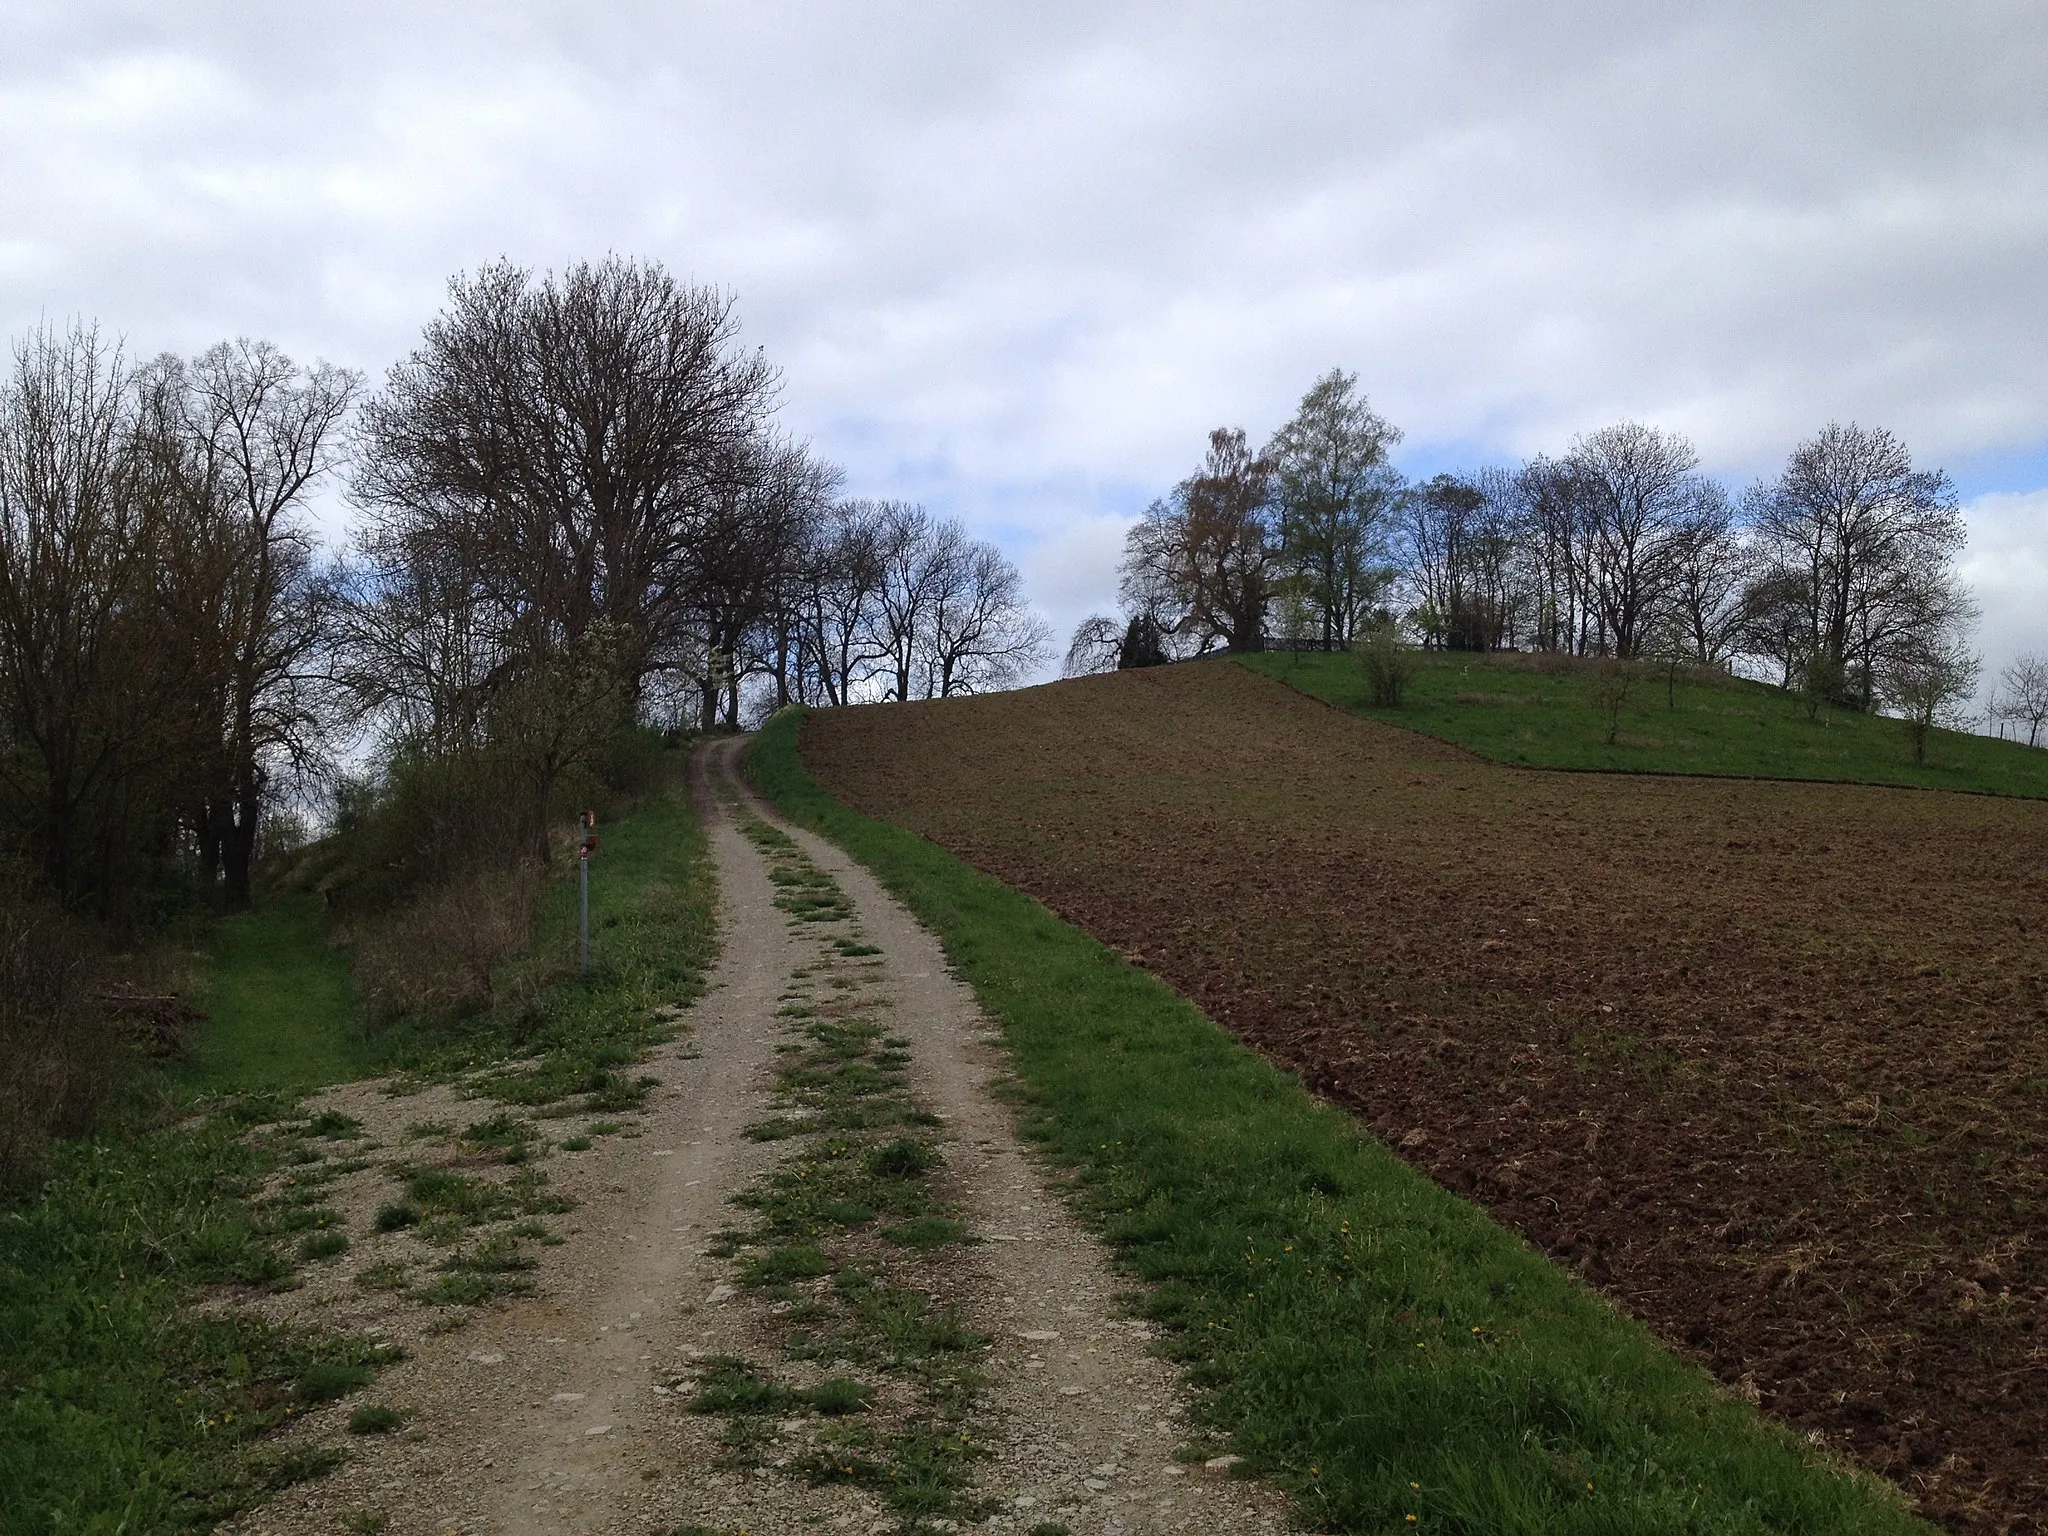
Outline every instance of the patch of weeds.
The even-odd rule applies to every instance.
[[[619,1122],[608,1120],[599,1120],[586,1126],[586,1134],[593,1136],[606,1136],[618,1133],[623,1128]]]
[[[773,1142],[804,1134],[813,1128],[807,1122],[786,1116],[777,1116],[745,1127],[743,1133],[748,1139],[758,1142]]]
[[[453,1135],[453,1127],[447,1122],[435,1120],[424,1120],[408,1125],[403,1134],[407,1140],[445,1139]]]
[[[503,1185],[506,1194],[516,1204],[518,1215],[529,1216],[566,1213],[576,1208],[576,1201],[548,1187],[550,1181],[544,1172],[530,1167],[523,1168]]]
[[[869,1167],[878,1177],[902,1179],[919,1178],[934,1170],[940,1161],[937,1151],[924,1143],[907,1139],[898,1139],[878,1149],[869,1156]]]
[[[382,1205],[375,1214],[374,1225],[378,1232],[392,1232],[416,1226],[422,1221],[423,1213],[418,1205],[408,1202],[399,1202]]]
[[[452,1256],[441,1265],[443,1270],[495,1274],[533,1270],[538,1262],[523,1251],[521,1238],[509,1231],[494,1236],[466,1251]]]
[[[348,1250],[350,1243],[346,1232],[330,1229],[311,1233],[300,1242],[298,1249],[299,1258],[308,1261],[327,1261],[338,1257]]]
[[[453,1216],[469,1223],[489,1221],[508,1213],[513,1200],[501,1186],[441,1169],[412,1173],[405,1181],[406,1194],[425,1214]]]
[[[389,1526],[389,1515],[381,1511],[358,1510],[350,1513],[343,1519],[343,1530],[351,1536],[382,1536]]]
[[[741,1271],[742,1283],[751,1286],[784,1285],[796,1280],[816,1278],[831,1273],[835,1267],[816,1246],[801,1245],[775,1249],[749,1262]]]
[[[502,1110],[492,1116],[469,1127],[461,1133],[460,1139],[466,1146],[479,1151],[495,1152],[506,1162],[523,1161],[536,1134],[532,1123]]]
[[[382,1405],[365,1405],[353,1410],[348,1421],[349,1432],[358,1435],[379,1435],[391,1433],[401,1427],[405,1416],[398,1410]]]
[[[559,1144],[562,1150],[573,1152],[579,1152],[589,1150],[593,1145],[591,1138],[583,1135],[575,1135],[566,1139]]]
[[[502,1297],[527,1295],[532,1293],[532,1283],[524,1277],[464,1270],[440,1275],[414,1294],[421,1300],[434,1305],[477,1307]]]
[[[336,1111],[328,1110],[317,1115],[308,1122],[305,1134],[332,1140],[360,1139],[362,1133],[361,1121]]]
[[[375,1291],[402,1291],[408,1282],[406,1266],[396,1261],[385,1260],[367,1267],[356,1275],[353,1283],[359,1288]]]
[[[686,1403],[690,1412],[744,1416],[783,1413],[802,1402],[798,1394],[778,1384],[751,1363],[737,1357],[721,1356],[705,1361],[695,1394]]]
[[[883,1229],[881,1235],[884,1240],[904,1247],[925,1251],[969,1241],[967,1229],[958,1221],[936,1216],[923,1216]]]
[[[295,1392],[301,1402],[309,1404],[322,1403],[340,1398],[369,1384],[373,1377],[373,1369],[368,1363],[352,1361],[315,1362],[304,1370],[295,1384]]]
[[[202,1284],[238,1284],[257,1286],[272,1284],[290,1273],[290,1265],[261,1237],[255,1224],[245,1219],[231,1218],[202,1225],[187,1235],[177,1253],[179,1263],[190,1278]]]
[[[834,1377],[821,1382],[809,1392],[808,1397],[813,1408],[822,1415],[838,1417],[867,1411],[873,1402],[875,1393],[873,1388],[846,1377]]]
[[[509,1229],[509,1235],[515,1238],[520,1238],[539,1242],[546,1246],[560,1246],[566,1241],[538,1221],[526,1220],[516,1224]]]
[[[249,1469],[249,1480],[264,1492],[272,1493],[326,1476],[340,1466],[345,1458],[342,1452],[334,1448],[311,1447],[293,1449],[251,1458]]]

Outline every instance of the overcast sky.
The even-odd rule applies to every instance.
[[[747,333],[786,369],[785,423],[847,468],[851,490],[916,498],[1001,540],[1060,629],[1114,600],[1114,561],[1127,520],[1192,466],[1215,424],[1270,432],[1319,372],[1342,365],[1407,435],[1398,460],[1413,473],[1513,459],[1626,416],[1686,431],[1712,470],[1738,482],[1773,471],[1796,441],[1831,418],[1888,426],[1956,478],[1969,506],[1988,660],[2048,642],[2048,8],[2036,0],[1729,4],[866,4],[197,4],[0,3],[0,318],[12,336],[46,318],[95,317],[143,354],[249,333],[379,375],[411,346],[452,274],[501,255],[540,268],[618,250],[735,292]]]

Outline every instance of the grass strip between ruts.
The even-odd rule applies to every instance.
[[[1143,1310],[1169,1328],[1170,1352],[1186,1366],[1208,1422],[1324,1530],[1639,1536],[1644,1533],[1925,1531],[1886,1484],[1838,1465],[1726,1393],[1485,1215],[1417,1174],[1341,1112],[1321,1104],[1164,985],[1030,899],[910,833],[847,811],[809,778],[798,755],[799,711],[771,719],[749,756],[749,776],[783,813],[840,843],[939,935],[952,964],[1005,1032],[1026,1104],[1025,1133],[1076,1174],[1075,1196],[1126,1271],[1147,1284]]]

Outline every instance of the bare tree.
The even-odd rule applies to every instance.
[[[888,678],[888,697],[899,701],[911,699],[925,641],[941,591],[953,580],[953,566],[960,558],[965,536],[957,523],[935,521],[922,506],[900,502],[885,502],[880,505],[876,544],[881,578],[873,611],[873,630]]]
[[[502,262],[451,283],[448,309],[428,325],[423,342],[364,409],[353,494],[367,514],[376,547],[431,546],[469,578],[483,619],[499,628],[508,647],[536,654],[560,649],[601,617],[636,638],[627,665],[631,680],[683,650],[702,615],[701,588],[691,575],[738,475],[756,463],[755,440],[775,401],[777,374],[760,354],[740,351],[731,298],[710,289],[679,284],[661,266],[611,258],[542,277]]]
[[[1703,481],[1694,500],[1674,530],[1668,588],[1672,627],[1686,659],[1703,666],[1726,663],[1741,639],[1745,617],[1744,596],[1752,575],[1752,555],[1741,535],[1734,505],[1720,485]]]
[[[1356,376],[1334,369],[1311,386],[1293,418],[1278,431],[1263,453],[1273,467],[1281,549],[1289,584],[1295,588],[1325,650],[1348,648],[1361,623],[1371,614],[1390,578],[1383,553],[1388,515],[1399,490],[1399,478],[1388,462],[1389,451],[1402,435],[1356,392]]]
[[[1053,633],[1025,602],[1019,572],[995,545],[979,541],[953,540],[949,558],[937,567],[924,647],[928,680],[926,696],[987,692],[1010,687],[1032,674],[1048,660]]]
[[[1117,670],[1125,625],[1111,617],[1095,615],[1082,620],[1072,635],[1062,669],[1062,675],[1069,678]]]
[[[1272,524],[1273,464],[1251,452],[1241,429],[1216,429],[1201,471],[1178,486],[1169,498],[1153,504],[1127,535],[1122,572],[1127,604],[1154,617],[1166,631],[1186,638],[1197,651],[1219,643],[1229,651],[1258,651],[1264,647],[1266,621],[1281,569],[1281,551]]]
[[[133,397],[120,354],[88,326],[59,333],[44,327],[16,346],[11,377],[0,391],[0,703],[5,709],[7,750],[0,760],[5,802],[52,891],[68,898],[96,888],[104,911],[112,902],[127,821],[138,807],[138,778],[171,767],[194,709],[185,658],[165,644],[156,575],[176,492],[158,456],[139,446]]]
[[[208,649],[218,673],[216,739],[194,823],[205,886],[219,876],[230,910],[249,905],[251,864],[274,773],[281,767],[301,770],[319,759],[324,725],[318,661],[328,629],[326,591],[317,577],[304,505],[308,492],[337,464],[340,428],[361,387],[360,376],[322,363],[302,371],[275,345],[243,339],[213,347],[187,366],[160,360],[151,383],[159,394],[158,425],[176,436],[181,485],[193,523],[186,533],[208,547],[185,552],[184,565],[209,557],[214,577],[200,584],[195,643]]]
[[[1442,473],[1411,489],[1402,499],[1397,538],[1414,604],[1409,618],[1428,646],[1465,650],[1492,650],[1507,642],[1522,604],[1516,573],[1516,531],[1508,499],[1514,483],[1501,475],[1482,481]]]
[[[837,706],[853,702],[857,685],[888,652],[879,642],[874,620],[883,585],[882,535],[888,515],[883,503],[855,499],[835,504],[817,527],[802,577],[801,614],[810,659],[809,668],[817,683],[820,703]]]
[[[2022,653],[2000,673],[2000,681],[2005,693],[1996,710],[2000,718],[2027,725],[2028,730],[2027,743],[2029,747],[2039,746],[2042,726],[2048,722],[2048,660],[2029,653]]]
[[[1831,423],[1794,451],[1779,479],[1754,497],[1752,514],[1764,567],[1760,575],[1797,604],[1799,650],[1821,689],[1838,702],[1867,709],[1878,699],[1886,652],[1902,644],[1925,651],[1915,637],[1943,605],[1938,589],[1964,541],[1965,531],[1952,487],[1944,473],[1914,469],[1906,446],[1888,431]]]
[[[1636,657],[1674,577],[1681,534],[1706,490],[1694,472],[1698,455],[1684,436],[1628,421],[1577,438],[1566,457],[1570,488],[1577,498],[1585,532],[1583,558],[1587,563],[1586,582],[1604,643],[1618,657]]]
[[[1966,706],[1972,698],[1980,671],[1980,659],[1968,648],[1967,631],[1976,616],[1974,604],[1957,589],[1952,589],[1940,615],[1924,617],[1886,652],[1879,675],[1878,698],[1907,722],[1916,762],[1925,762],[1928,739],[1936,726],[1965,727],[1968,721]]]

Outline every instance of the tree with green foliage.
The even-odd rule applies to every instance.
[[[1387,459],[1402,433],[1374,411],[1357,386],[1357,376],[1333,368],[1306,392],[1293,418],[1277,431],[1263,452],[1273,467],[1280,547],[1287,585],[1295,591],[1325,650],[1347,649],[1393,577],[1384,555],[1390,514],[1400,490],[1400,478]]]

